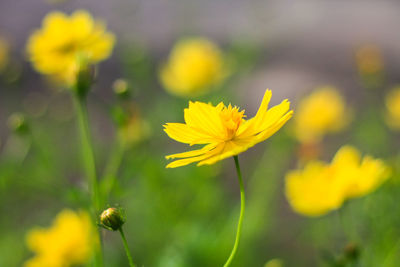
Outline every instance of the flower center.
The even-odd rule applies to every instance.
[[[65,44],[64,44],[61,46],[57,48],[57,51],[62,54],[69,54],[75,52],[77,49],[77,44],[74,42],[69,42]]]
[[[236,132],[239,127],[241,123],[243,118],[245,117],[244,113],[244,109],[243,111],[239,111],[239,108],[235,106],[236,107],[232,107],[229,103],[228,107],[224,107],[220,113],[220,117],[224,126],[225,126],[226,132],[226,138],[227,140],[231,140],[235,136]]]

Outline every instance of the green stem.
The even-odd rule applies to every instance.
[[[91,189],[92,204],[94,209],[95,213],[98,213],[100,209],[100,205],[98,183],[96,173],[94,154],[93,150],[88,119],[88,115],[87,111],[85,98],[77,96],[75,99],[76,101],[77,112],[79,123],[79,127],[82,143],[82,153],[86,175]]]
[[[86,176],[88,180],[90,190],[91,190],[92,211],[93,221],[96,225],[96,219],[100,209],[100,204],[98,183],[96,173],[94,154],[92,146],[92,142],[90,132],[88,116],[85,97],[76,94],[74,98],[76,105],[78,119],[79,129],[81,137],[82,147],[82,155]],[[98,229],[98,233],[100,242],[100,247],[96,249],[95,254],[95,266],[103,266],[103,260],[101,244],[101,231],[102,230]]]
[[[236,237],[235,241],[234,246],[228,259],[224,265],[224,267],[228,267],[231,263],[236,253],[239,244],[244,213],[245,209],[245,195],[241,172],[239,163],[238,156],[234,156],[235,164],[239,182],[240,190],[241,203],[240,214],[237,228]]]
[[[381,266],[390,266],[390,263],[394,263],[395,261],[394,256],[398,253],[398,249],[400,245],[400,240],[397,240],[393,247],[389,250],[389,252],[386,257],[385,257],[383,261],[383,265]]]
[[[125,250],[129,263],[130,267],[135,267],[135,263],[134,265],[133,260],[129,250],[128,244],[126,240],[125,235],[123,231],[122,227],[121,227],[118,229],[121,235],[121,239],[122,238]]]
[[[115,145],[112,147],[114,148],[107,165],[106,165],[103,178],[101,181],[102,200],[107,201],[109,197],[110,193],[113,188],[114,187],[118,171],[122,161],[123,157],[125,151],[124,146],[120,141],[117,141]]]

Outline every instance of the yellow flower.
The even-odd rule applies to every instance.
[[[385,100],[386,108],[386,122],[391,129],[396,130],[400,130],[400,87],[397,87],[388,93]]]
[[[303,169],[292,170],[286,174],[286,195],[290,204],[295,211],[301,214],[309,216],[320,216],[338,208],[342,205],[344,201],[350,198],[363,196],[373,191],[383,183],[388,177],[389,172],[387,167],[382,160],[378,160],[366,155],[362,160],[359,151],[350,146],[343,146],[336,154],[330,164],[319,161],[309,161]]]
[[[27,246],[37,255],[25,262],[24,267],[65,267],[78,265],[88,263],[92,257],[92,253],[97,245],[95,231],[89,216],[86,212],[81,212],[77,213],[67,209],[60,212],[55,219],[51,227],[47,228],[36,228],[31,230],[27,236]]]
[[[106,31],[106,27],[102,22],[94,21],[91,15],[87,11],[81,10],[77,10],[70,16],[60,12],[51,12],[43,19],[42,28],[34,32],[30,37],[27,44],[27,53],[34,67],[38,72],[55,77],[63,83],[69,85],[75,81],[71,81],[71,74],[77,67],[79,58],[84,58],[88,64],[95,64],[109,57],[112,51],[114,44],[114,35]]]
[[[349,113],[341,96],[334,87],[321,87],[300,102],[296,110],[296,115],[294,118],[294,128],[295,134],[298,140],[303,143],[312,143],[319,142],[325,134],[337,132],[343,129],[348,124],[349,118]]]
[[[183,166],[197,161],[199,166],[206,164],[211,164],[229,157],[237,155],[258,143],[264,141],[277,131],[291,118],[293,111],[289,111],[290,104],[288,100],[284,100],[281,104],[268,109],[268,105],[272,94],[270,90],[266,90],[260,107],[255,117],[245,121],[244,110],[240,111],[238,107],[226,106],[222,102],[215,106],[200,102],[189,102],[189,107],[184,110],[184,115],[185,123],[167,123],[164,130],[169,137],[179,142],[186,143],[191,145],[198,144],[206,144],[202,149],[166,156],[167,159],[181,158],[178,160],[174,161],[166,166],[172,168]]]
[[[6,66],[9,60],[9,45],[7,41],[5,39],[1,38],[0,39],[0,72],[2,72]]]
[[[175,95],[187,97],[188,96],[197,96],[205,93],[211,90],[212,86],[221,81],[226,75],[223,65],[223,60],[221,52],[215,44],[208,40],[203,38],[198,37],[196,38],[188,38],[178,41],[173,48],[170,54],[168,62],[161,68],[160,75],[160,80],[167,91]]]

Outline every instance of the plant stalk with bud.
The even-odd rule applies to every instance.
[[[105,210],[104,210],[100,216],[100,226],[101,226],[106,229],[112,231],[119,231],[120,234],[123,242],[124,247],[129,263],[130,267],[135,267],[128,245],[124,232],[122,227],[126,220],[122,210],[117,208],[109,208]]]
[[[91,68],[88,64],[84,57],[78,57],[76,65],[74,69],[74,76],[73,81],[70,86],[72,91],[77,113],[79,129],[82,143],[82,156],[84,167],[90,190],[91,198],[92,214],[98,214],[101,207],[101,203],[94,154],[90,130],[86,98],[91,86],[93,79],[93,73]],[[100,241],[100,247],[97,249],[95,257],[95,266],[103,266],[103,259],[101,245]],[[101,235],[99,230],[99,237],[101,241]]]

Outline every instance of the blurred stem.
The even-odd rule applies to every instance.
[[[340,225],[343,232],[348,241],[354,242],[357,241],[358,243],[359,239],[356,230],[354,226],[353,218],[351,217],[352,213],[351,214],[350,205],[352,205],[348,202],[344,202],[346,203],[343,203],[342,207],[337,210],[337,213],[339,220]]]
[[[101,182],[102,195],[102,199],[103,201],[107,201],[116,181],[118,171],[122,161],[125,150],[125,146],[122,144],[120,140],[116,140],[115,145],[114,144],[112,153],[106,166],[103,178]]]
[[[348,203],[345,202],[342,207],[341,207],[336,211],[337,217],[339,221],[340,230],[341,230],[347,242],[353,242],[354,240],[354,236],[351,229],[350,225],[348,224],[349,222],[348,218],[346,217],[345,210],[344,210],[348,204]]]
[[[127,241],[126,240],[125,235],[121,226],[118,230],[119,230],[121,237],[122,238],[125,250],[129,263],[130,267],[135,267],[135,264],[133,262],[132,256],[131,256]]]
[[[91,189],[91,195],[93,214],[93,220],[96,225],[96,219],[100,209],[100,203],[99,194],[98,183],[96,175],[96,170],[93,150],[91,137],[90,132],[86,100],[85,96],[79,96],[77,93],[74,98],[76,106],[78,119],[79,129],[81,137],[82,147],[82,155],[84,163],[84,166],[90,189]],[[96,249],[95,262],[95,266],[103,266],[103,260],[101,244],[101,233],[99,228],[98,230],[99,237],[100,243],[100,247]]]
[[[381,266],[390,266],[390,263],[396,262],[394,261],[396,260],[392,258],[397,254],[398,254],[398,249],[400,245],[400,240],[397,240],[393,247],[390,249],[388,253],[383,262],[383,265]]]
[[[80,132],[82,143],[82,153],[86,175],[88,179],[91,188],[92,200],[92,204],[94,209],[96,213],[100,210],[100,203],[99,194],[98,183],[96,175],[96,170],[94,156],[90,131],[88,119],[88,114],[86,104],[86,99],[83,97],[75,97],[78,116]]]
[[[245,207],[245,195],[241,172],[239,163],[238,156],[234,156],[235,165],[238,177],[240,189],[241,204],[240,213],[237,229],[235,243],[230,255],[228,259],[224,265],[224,267],[228,267],[231,263],[236,253],[239,244],[242,225],[244,215]]]
[[[38,155],[41,158],[42,162],[40,163],[45,165],[47,170],[54,169],[54,164],[50,164],[50,160],[48,155],[43,148],[42,144],[38,142],[36,137],[32,131],[30,131],[29,134],[29,141],[31,145],[30,147],[32,150],[36,150]]]

